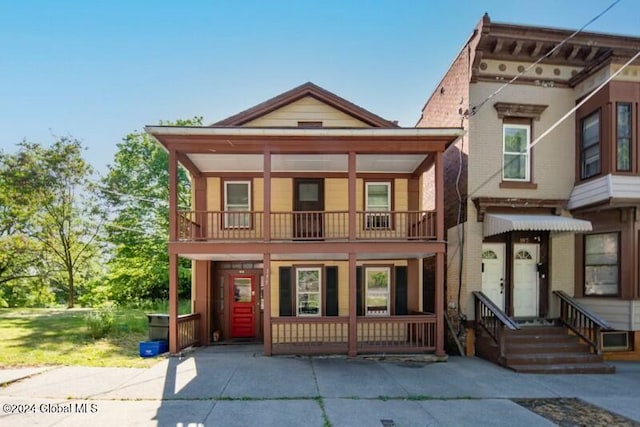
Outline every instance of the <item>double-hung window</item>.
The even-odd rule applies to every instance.
[[[251,181],[224,181],[224,224],[225,228],[250,228],[251,226],[251,196]]]
[[[585,273],[585,295],[618,295],[619,273],[619,235],[616,231],[612,233],[605,233],[585,235],[584,239],[585,253],[584,255]]]
[[[390,295],[391,271],[391,267],[365,267],[365,281],[366,315],[377,315],[381,316],[390,315]]]
[[[503,124],[503,181],[531,181],[530,160],[530,132],[531,128],[529,125],[511,124]]]
[[[387,229],[391,228],[391,220],[390,216],[391,206],[391,182],[366,182],[365,184],[366,220],[366,229]]]
[[[617,151],[617,171],[631,171],[631,157],[632,119],[632,107],[631,103],[617,103],[617,139],[616,143]]]
[[[584,179],[600,174],[600,112],[599,110],[584,118],[581,122],[581,139],[580,143],[581,161],[581,178]]]
[[[298,316],[321,316],[322,295],[321,291],[322,275],[322,268],[318,267],[299,267],[295,269],[296,287],[296,311]]]

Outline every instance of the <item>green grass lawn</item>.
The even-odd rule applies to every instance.
[[[134,309],[117,309],[114,331],[104,338],[95,340],[89,335],[84,316],[91,310],[84,309],[0,309],[0,329],[2,337],[0,341],[0,367],[64,365],[102,366],[117,367],[147,367],[157,362],[159,358],[140,358],[139,353],[139,342],[148,340],[148,323],[145,311]]]

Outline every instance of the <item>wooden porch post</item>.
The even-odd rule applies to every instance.
[[[178,346],[178,284],[179,282],[178,267],[179,256],[175,254],[170,254],[169,257],[169,350],[171,354],[175,354],[179,351]]]
[[[349,241],[354,242],[356,239],[356,229],[357,225],[356,210],[356,194],[357,190],[356,183],[357,185],[356,176],[356,152],[349,152],[348,157],[348,184],[349,206],[348,222],[349,226]]]
[[[357,257],[355,253],[349,253],[349,311],[348,344],[348,356],[353,357],[357,356],[357,297],[356,280],[357,282],[356,273],[356,261]]]
[[[264,282],[263,295],[264,300],[263,321],[263,338],[264,354],[271,357],[272,351],[271,305],[271,280],[270,271],[271,253],[263,253],[263,278]],[[271,153],[268,147],[265,147],[263,154],[263,226],[263,237],[266,242],[271,240],[270,222],[271,206]]]
[[[348,355],[354,358],[357,354],[357,292],[356,261],[357,257],[355,253],[349,253],[349,312]],[[356,239],[357,216],[356,218],[356,194],[357,190],[356,183],[356,153],[352,151],[348,153],[348,184],[349,206],[348,222],[349,226],[349,241],[354,242]]]
[[[192,274],[195,274],[195,289],[194,312],[200,314],[200,335],[199,339],[200,345],[210,345],[211,341],[211,320],[210,316],[211,312],[210,301],[211,286],[210,275],[210,268],[211,262],[199,260],[194,262],[195,268]]]
[[[271,240],[270,224],[271,220],[270,216],[271,212],[271,151],[266,147],[263,153],[263,229],[263,237],[266,242]]]
[[[178,326],[177,322],[178,312],[178,286],[179,282],[178,267],[178,255],[169,251],[169,349],[170,353],[174,354],[178,352]],[[169,153],[169,163],[168,167],[169,179],[169,198],[168,202],[169,214],[169,247],[178,240],[177,207],[178,209],[178,168],[177,155],[176,151],[172,150]]]
[[[445,211],[444,200],[444,179],[443,156],[443,152],[437,152],[436,157],[435,171],[436,191],[436,238],[440,241],[445,241],[444,218]]]
[[[444,252],[438,252],[436,255],[436,278],[435,301],[434,300],[436,319],[436,356],[445,356],[444,343],[444,336],[445,332],[444,325],[444,278],[446,265],[445,262],[445,256]]]
[[[436,253],[436,283],[435,296],[436,332],[436,355],[441,356],[445,356],[444,343],[444,336],[445,332],[444,325],[444,305],[445,301],[444,290],[444,281],[446,268],[445,251],[444,243],[442,249]],[[440,241],[445,241],[444,218],[445,209],[444,202],[444,181],[443,152],[438,152],[436,156],[435,172],[436,188],[436,210],[437,214],[436,223],[436,239]]]
[[[207,224],[208,226],[207,215],[207,177],[191,177],[194,184],[194,209],[196,212],[194,219],[199,225],[199,234],[191,237],[206,239],[208,235]]]
[[[265,356],[272,356],[272,338],[271,315],[271,281],[270,270],[271,255],[267,253],[263,255],[263,273],[264,287],[263,291],[264,305],[264,316],[263,323],[264,327],[263,334],[263,338],[264,352]]]

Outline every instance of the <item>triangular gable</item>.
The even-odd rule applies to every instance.
[[[346,118],[352,118],[359,122],[355,127],[367,126],[388,128],[399,127],[396,123],[389,121],[310,82],[306,83],[244,111],[213,124],[212,126],[261,126],[269,121],[259,120],[282,109],[292,109],[299,105],[310,105],[322,103],[331,110],[335,110]],[[342,123],[348,123],[348,120],[338,120],[338,126],[343,127]],[[299,121],[313,121],[302,115]],[[291,125],[295,126],[296,120],[292,120]],[[324,127],[330,127],[329,121]],[[323,121],[321,117],[317,120]]]

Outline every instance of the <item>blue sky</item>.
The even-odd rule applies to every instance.
[[[48,145],[58,136],[76,136],[88,148],[86,158],[102,173],[112,161],[117,145],[125,135],[161,121],[203,116],[206,124],[220,120],[309,80],[388,119],[399,121],[401,126],[413,126],[420,115],[420,109],[485,11],[493,21],[578,29],[615,0],[560,0],[354,1],[345,0],[285,1],[141,1],[0,0],[0,150],[12,153],[23,139]],[[586,30],[640,36],[640,1],[623,0]]]

